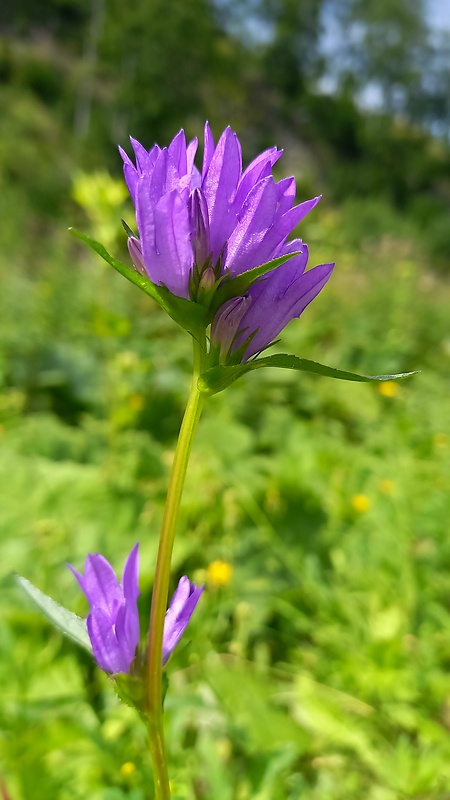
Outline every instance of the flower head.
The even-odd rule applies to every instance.
[[[139,271],[143,267],[154,284],[164,284],[173,294],[186,298],[196,299],[196,293],[203,271],[212,267],[217,280],[226,275],[235,276],[293,250],[285,242],[293,229],[319,201],[319,196],[295,206],[295,179],[291,177],[275,182],[271,169],[282,153],[274,147],[263,152],[242,172],[241,145],[236,135],[228,126],[215,145],[210,127],[205,123],[203,163],[201,172],[193,165],[198,143],[196,138],[187,145],[184,131],[180,131],[166,149],[155,145],[148,151],[136,140],[130,139],[135,155],[135,164],[121,148],[125,179],[135,206],[139,240],[134,237],[129,246],[133,262]]]
[[[384,396],[383,397],[391,399],[397,397],[401,391],[399,386],[396,382],[392,380],[388,380],[379,384],[377,388],[380,395]]]
[[[115,674],[123,673],[128,674],[135,658],[140,636],[139,619],[137,601],[139,595],[138,578],[139,561],[138,544],[136,544],[126,559],[120,584],[110,563],[100,554],[90,554],[86,557],[84,576],[68,564],[90,604],[90,611],[87,618],[87,627],[95,658],[99,666],[107,672]],[[184,632],[203,591],[204,587],[197,587],[184,576],[180,580],[166,613],[163,640],[163,664],[165,664]]]
[[[209,564],[207,568],[207,580],[210,585],[218,588],[227,586],[231,582],[233,571],[233,567],[229,562],[219,559],[217,559]]]
[[[351,503],[354,510],[359,513],[363,513],[367,512],[370,508],[371,502],[368,496],[363,494],[357,494],[352,497]]]

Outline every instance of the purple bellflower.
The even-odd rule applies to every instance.
[[[236,135],[228,126],[215,147],[211,128],[205,123],[203,164],[201,172],[193,165],[198,143],[196,138],[187,145],[184,131],[180,130],[167,149],[155,145],[148,151],[132,137],[136,165],[121,148],[125,179],[136,209],[136,220],[140,239],[131,236],[128,241],[131,258],[137,270],[146,272],[155,284],[164,284],[174,294],[185,298],[196,299],[196,285],[207,268],[213,268],[216,280],[226,275],[236,276],[286,253],[301,249],[299,242],[287,244],[286,238],[319,200],[320,196],[295,206],[295,179],[291,177],[275,182],[271,169],[282,153],[274,147],[263,152],[242,172],[241,145]]]
[[[91,606],[87,619],[87,627],[95,658],[99,666],[108,673],[128,673],[134,659],[140,636],[137,600],[139,595],[138,580],[139,561],[138,544],[135,544],[125,562],[121,583],[119,583],[111,565],[101,554],[90,554],[86,557],[84,576],[73,567],[69,566]]]
[[[120,148],[124,164],[125,179],[135,206],[139,239],[131,235],[127,241],[134,267],[157,284],[164,285],[175,295],[199,301],[226,275],[233,277],[284,255],[295,254],[287,261],[252,284],[245,296],[232,298],[219,308],[212,323],[211,340],[220,355],[220,362],[247,360],[268,346],[293,318],[298,317],[322,289],[332,272],[334,264],[325,264],[306,271],[308,248],[300,239],[286,240],[295,227],[319,201],[320,196],[294,206],[296,187],[293,176],[275,182],[271,170],[283,152],[274,147],[263,152],[242,172],[241,146],[235,133],[228,126],[215,146],[210,126],[205,124],[202,172],[195,167],[194,160],[198,143],[196,138],[187,145],[182,129],[166,149],[155,144],[148,152],[137,140],[131,139],[136,163]]]
[[[245,296],[229,300],[218,311],[213,321],[211,329],[211,342],[221,353],[221,360],[225,361],[237,352],[240,360],[245,361],[267,347],[278,335],[292,319],[299,317],[312,300],[317,296],[330,277],[334,264],[323,264],[305,272],[309,252],[306,244],[301,244],[302,251],[252,285]],[[289,246],[295,251],[299,244],[292,241]]]
[[[110,563],[100,554],[90,554],[86,557],[84,576],[73,567],[68,565],[78,582],[90,605],[90,611],[87,618],[87,627],[95,658],[99,666],[105,671],[112,674],[129,673],[135,657],[140,637],[139,619],[137,601],[139,594],[138,579],[139,563],[138,544],[136,544],[126,559],[121,582],[119,582]],[[184,632],[200,597],[204,587],[197,588],[187,577],[182,577],[171,601],[166,615],[163,642],[163,664],[165,664]]]

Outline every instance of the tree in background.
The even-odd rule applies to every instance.
[[[363,0],[338,0],[337,15],[342,27],[344,35],[338,65],[344,76],[351,75],[355,85],[360,91],[372,86],[380,91],[382,107],[389,113],[406,112],[413,99],[420,91],[422,71],[425,67],[428,53],[428,31],[425,17],[423,0],[412,3],[408,0],[379,0],[375,3],[368,3]]]

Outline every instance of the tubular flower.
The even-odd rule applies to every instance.
[[[129,673],[135,657],[140,637],[140,631],[137,601],[139,594],[138,579],[139,559],[138,542],[132,549],[125,562],[122,578],[120,584],[111,565],[101,554],[90,554],[86,557],[84,576],[73,567],[68,565],[78,582],[90,605],[90,611],[87,618],[87,627],[92,646],[94,656],[99,666],[105,671],[112,674]],[[166,616],[163,640],[163,664],[165,664],[181,637],[193,613],[204,587],[197,588],[187,577],[182,577],[169,606]]]
[[[125,179],[135,206],[139,238],[130,237],[129,250],[136,269],[145,271],[154,283],[166,286],[174,295],[195,300],[202,274],[212,267],[216,281],[227,274],[235,276],[293,250],[285,243],[294,228],[319,201],[320,196],[295,206],[295,179],[291,177],[275,182],[271,169],[282,153],[274,147],[263,152],[242,172],[241,147],[237,136],[228,126],[215,145],[210,127],[205,123],[203,164],[201,172],[193,165],[198,143],[196,138],[187,145],[182,129],[166,149],[155,145],[148,151],[136,140],[130,139],[135,155],[135,164],[121,148]]]
[[[309,303],[316,297],[330,277],[334,264],[323,264],[305,272],[309,254],[307,245],[295,240],[286,245],[285,251],[297,252],[301,246],[302,251],[252,285],[244,298],[236,298],[227,302],[217,313],[212,323],[211,334],[212,343],[221,350],[223,360],[237,352],[241,360],[245,361],[267,347],[278,335],[291,320],[301,315]],[[230,308],[237,300],[239,308]],[[225,314],[225,306],[229,307],[229,313]]]
[[[94,657],[101,668],[110,673],[129,673],[138,646],[140,633],[137,600],[139,595],[138,580],[139,558],[137,543],[131,551],[125,562],[121,583],[119,583],[111,565],[101,554],[90,554],[86,557],[84,576],[70,565],[68,565],[77,580],[90,605],[90,611],[87,618],[87,627],[93,650]]]

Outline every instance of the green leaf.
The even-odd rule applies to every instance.
[[[303,359],[293,355],[283,354],[277,354],[267,357],[258,359],[241,364],[229,366],[217,366],[207,370],[199,377],[198,384],[200,391],[210,395],[220,392],[243,375],[251,371],[266,367],[272,367],[304,371],[342,380],[361,382],[385,381],[405,378],[416,373],[410,372],[388,375],[370,376],[337,369],[307,359]]]
[[[215,313],[224,302],[235,297],[242,296],[246,293],[250,285],[258,278],[275,269],[293,257],[300,254],[297,252],[286,254],[240,274],[234,277],[226,276],[221,285],[216,291],[212,305],[212,311]]]
[[[58,628],[69,638],[92,653],[92,648],[86,626],[86,621],[67,609],[60,605],[51,598],[43,593],[25,578],[20,576],[16,576],[16,580],[19,585],[49,620],[52,624]]]
[[[164,286],[158,286],[145,276],[111,256],[106,250],[102,244],[94,240],[85,234],[78,231],[73,228],[68,228],[71,233],[90,247],[118,272],[138,287],[159,304],[162,309],[178,324],[196,337],[203,334],[209,322],[209,312],[199,303],[175,296]]]

